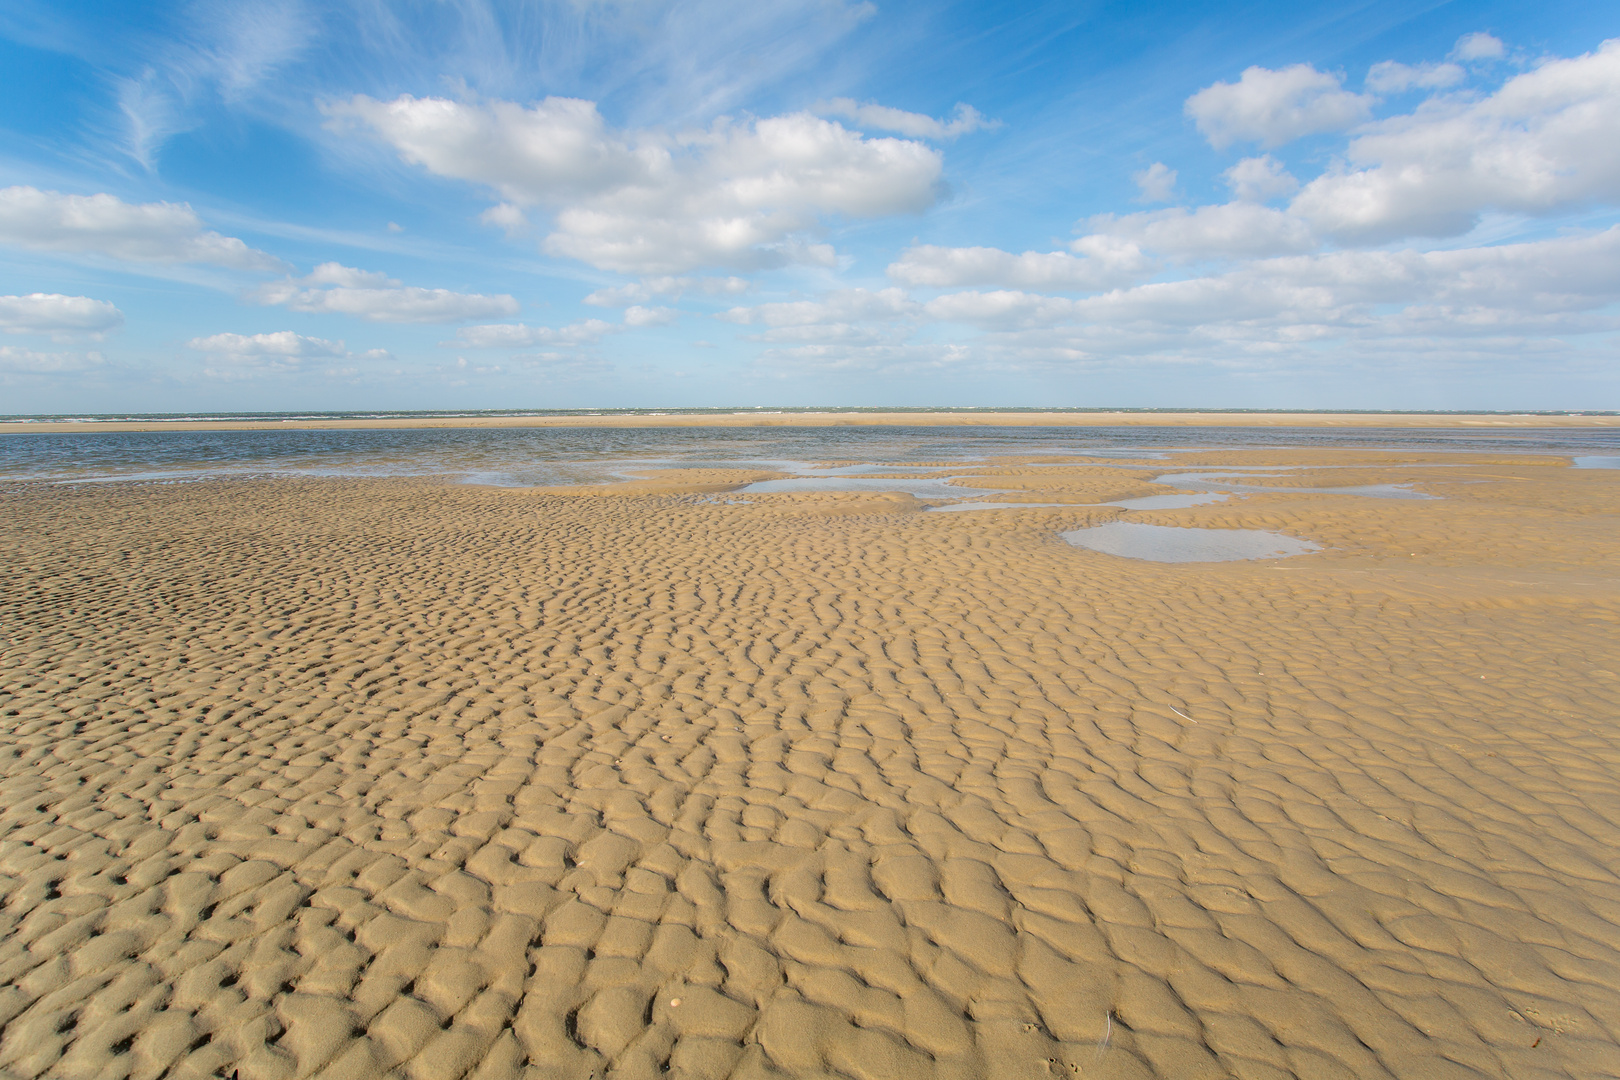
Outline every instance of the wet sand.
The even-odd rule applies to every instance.
[[[1330,413],[1008,412],[861,412],[778,412],[747,410],[729,414],[646,414],[485,417],[411,417],[354,419],[101,421],[0,422],[0,433],[53,434],[95,432],[265,430],[351,430],[520,428],[608,428],[916,426],[939,427],[1264,427],[1442,429],[1600,429],[1620,427],[1620,415],[1606,414],[1466,414]]]
[[[0,493],[6,584],[0,595],[0,1077],[330,1078],[977,1077],[1609,1077],[1620,1067],[1620,472],[1568,469],[1563,459],[1449,454],[1445,471],[1374,453],[1230,451],[1179,456],[1176,465],[1357,464],[1256,480],[1279,490],[1176,511],[1073,506],[930,515],[910,495],[718,494],[756,474],[662,472],[628,488],[506,490],[399,480],[296,480],[10,487]],[[1119,520],[1278,531],[1324,544],[1320,552],[1267,562],[1161,565],[1071,548],[1059,532]],[[1046,503],[1163,493],[1134,472],[1024,464],[991,470],[976,484]],[[1288,491],[1289,487],[1410,482],[1433,502]]]

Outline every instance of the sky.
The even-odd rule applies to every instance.
[[[948,3],[853,0],[510,0],[252,0],[175,2],[0,0],[0,413],[870,405],[1507,410],[1620,410],[1620,4],[1591,2]]]

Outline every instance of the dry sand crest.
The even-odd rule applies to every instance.
[[[910,496],[768,495],[730,506],[710,496],[742,476],[663,473],[634,488],[515,492],[378,479],[14,488],[0,493],[6,571],[0,673],[0,1077],[818,1077],[1596,1077],[1620,1075],[1619,472],[1575,472],[1558,459],[1461,457],[1441,476],[1388,455],[1230,452],[1188,459],[1210,465],[1281,461],[1360,466],[1270,480],[1280,491],[1133,520],[1282,530],[1328,546],[1288,562],[1163,566],[1073,550],[1055,534],[1121,513],[1084,507],[925,515]],[[1010,464],[980,482],[1038,501],[1091,501],[1156,491],[1123,471]],[[1444,500],[1402,503],[1286,491],[1288,487],[1413,481]]]

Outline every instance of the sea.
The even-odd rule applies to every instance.
[[[738,427],[644,426],[629,428],[587,426],[593,417],[726,414],[742,410],[603,410],[566,412],[383,412],[0,416],[0,481],[32,483],[181,482],[230,477],[435,477],[451,482],[522,486],[613,482],[638,469],[656,467],[757,467],[792,472],[816,463],[857,463],[892,467],[918,463],[971,463],[1001,455],[1099,456],[1173,461],[1179,452],[1222,449],[1353,448],[1406,450],[1437,454],[1468,452],[1566,455],[1585,467],[1620,467],[1620,429],[1505,427],[1499,429],[1411,428],[1055,426],[760,426]],[[581,418],[582,426],[430,428],[29,432],[28,422],[254,421],[329,420],[368,421],[490,419],[542,416]],[[756,410],[762,416],[831,410]],[[897,413],[893,408],[840,411]]]

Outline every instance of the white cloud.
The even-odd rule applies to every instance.
[[[1620,226],[1597,234],[1529,243],[1444,251],[1342,252],[1258,260],[1217,275],[1147,284],[1078,300],[1011,292],[955,294],[936,298],[926,306],[929,317],[975,324],[987,331],[972,346],[984,364],[1041,364],[1149,359],[1186,364],[1249,367],[1271,365],[1286,357],[1294,364],[1342,363],[1348,355],[1365,364],[1421,352],[1466,364],[1508,358],[1521,365],[1535,352],[1567,354],[1571,348],[1550,335],[1610,334],[1620,329],[1613,302],[1620,293]]]
[[[585,297],[583,302],[591,306],[616,307],[645,303],[656,297],[676,299],[689,292],[712,296],[741,294],[749,289],[749,281],[739,277],[691,277],[657,276],[627,285],[596,290]]]
[[[643,148],[631,145],[624,133],[611,132],[592,101],[551,96],[530,107],[503,100],[481,104],[405,95],[386,103],[360,94],[346,102],[326,107],[333,119],[358,121],[395,147],[402,159],[438,175],[489,185],[502,193],[507,201],[520,206],[564,202],[650,179],[670,163],[668,149],[655,143]]]
[[[889,288],[877,291],[855,288],[832,292],[817,300],[778,302],[735,308],[717,315],[719,319],[741,325],[763,327],[755,339],[774,342],[791,341],[842,342],[888,340],[908,329],[895,325],[922,314],[922,306],[909,298],[901,288]]]
[[[1409,312],[1419,305],[1447,312],[1460,332],[1486,318],[1496,325],[1597,311],[1609,305],[1620,291],[1620,227],[1593,236],[1449,251],[1345,252],[1264,260],[1218,276],[1148,285],[1078,302],[1083,317],[1111,322],[1149,320],[1166,325],[1213,325],[1261,321],[1278,332],[1296,333],[1301,326],[1332,325],[1342,329],[1359,329],[1400,320],[1400,314],[1379,316],[1375,308],[1391,305]]]
[[[1486,32],[1475,32],[1463,36],[1457,42],[1451,54],[1453,58],[1468,61],[1499,59],[1505,55],[1505,46],[1501,40]]]
[[[74,353],[68,352],[43,352],[15,346],[0,346],[0,373],[30,375],[66,374],[90,370],[105,364],[105,357],[99,352]]]
[[[1424,252],[1340,252],[1310,260],[1277,260],[1273,272],[1307,284],[1319,282],[1360,304],[1437,304],[1458,316],[1474,317],[1488,309],[1499,322],[1594,311],[1613,305],[1620,292],[1620,226],[1599,233],[1516,244]]]
[[[212,359],[239,363],[268,362],[290,365],[309,359],[344,358],[349,355],[344,343],[304,336],[290,330],[249,335],[222,333],[195,338],[188,342],[188,348],[208,354]]]
[[[1156,162],[1147,169],[1133,174],[1133,179],[1139,190],[1139,197],[1138,201],[1148,203],[1172,201],[1175,197],[1174,188],[1179,174],[1161,162]]]
[[[1395,238],[1434,222],[1413,211],[1460,214],[1452,228],[1467,228],[1482,211],[1513,214],[1579,211],[1620,201],[1620,41],[1584,57],[1546,62],[1488,94],[1451,94],[1462,70],[1455,65],[1382,66],[1368,86],[1438,91],[1409,114],[1364,125],[1349,142],[1347,159],[1303,189],[1278,159],[1258,152],[1225,170],[1232,203],[1093,217],[1069,253],[913,245],[887,269],[894,284],[952,290],[919,303],[901,290],[846,289],[813,298],[735,308],[719,317],[751,328],[764,362],[807,370],[922,371],[954,349],[948,362],[988,371],[1148,363],[1254,372],[1423,367],[1457,373],[1510,365],[1522,372],[1540,365],[1610,366],[1620,331],[1620,227],[1593,234],[1447,250],[1323,250],[1334,238],[1347,243]],[[1352,200],[1324,207],[1323,196],[1352,181],[1405,196],[1364,207],[1374,228],[1345,226],[1325,211],[1358,207]],[[1246,137],[1261,141],[1326,123],[1273,112],[1277,123],[1253,121]],[[1220,259],[1219,269],[1139,284],[1165,266]],[[1322,96],[1343,93],[1334,77],[1295,68]],[[1340,120],[1364,118],[1370,97],[1348,94]],[[1307,115],[1316,105],[1297,92],[1295,104]],[[1265,203],[1296,194],[1286,210]]]
[[[510,239],[527,232],[531,225],[522,209],[510,203],[503,202],[487,209],[481,213],[478,220],[485,225],[501,228]]]
[[[58,294],[33,293],[21,296],[0,296],[0,330],[17,333],[89,334],[98,335],[123,325],[124,314],[110,302]]]
[[[326,262],[317,266],[302,281],[311,285],[325,285],[349,288],[383,288],[400,286],[400,282],[381,272],[365,271],[343,265],[336,262]]]
[[[954,248],[920,244],[905,250],[887,269],[888,277],[897,282],[913,286],[952,287],[983,285],[1062,290],[1091,290],[1112,287],[1150,272],[1154,264],[1133,244],[1112,242],[1100,236],[1081,248],[1087,257],[1079,258],[1064,252],[1027,252],[1016,254],[990,247]]]
[[[619,325],[596,319],[587,319],[559,328],[530,326],[523,324],[492,324],[469,326],[458,329],[454,340],[439,343],[447,347],[466,348],[526,348],[543,345],[566,346],[595,342],[604,335],[621,329]]]
[[[959,366],[970,358],[970,351],[962,346],[949,344],[909,344],[848,342],[771,348],[763,351],[759,358],[763,364],[796,372],[838,373],[843,372],[877,372],[889,375],[926,375]]]
[[[114,80],[119,118],[123,129],[123,151],[147,170],[154,169],[157,151],[167,139],[192,127],[194,122],[186,116],[173,96],[161,83],[161,76],[156,69],[149,67],[138,77],[121,77]]]
[[[396,148],[402,158],[440,175],[488,185],[515,207],[543,206],[555,208],[555,230],[542,242],[544,250],[609,270],[642,275],[676,274],[703,266],[766,267],[798,262],[831,266],[835,253],[809,238],[824,217],[870,218],[923,210],[935,202],[942,164],[940,153],[918,141],[867,137],[805,112],[744,122],[722,119],[706,130],[678,133],[616,131],[607,126],[591,101],[551,97],[529,107],[506,101],[471,103],[405,95],[386,103],[361,95],[327,110],[336,123],[351,122],[368,127]]]
[[[1268,154],[1262,156],[1242,159],[1222,174],[1238,200],[1248,202],[1263,202],[1275,197],[1288,194],[1296,190],[1299,185],[1297,179],[1287,171],[1283,164]]]
[[[191,339],[187,347],[205,353],[211,366],[205,368],[204,373],[214,378],[247,379],[274,373],[287,373],[305,370],[306,361],[326,362],[319,372],[329,377],[350,377],[362,370],[353,366],[337,367],[337,363],[343,361],[390,361],[394,359],[386,349],[373,349],[358,353],[350,352],[343,341],[333,341],[301,335],[290,330],[249,335],[222,333]]]
[[[508,294],[485,295],[404,286],[384,274],[359,270],[331,262],[320,265],[306,278],[267,283],[245,293],[244,298],[259,304],[284,306],[293,311],[348,315],[376,322],[413,323],[448,323],[466,319],[517,314],[521,305]]]
[[[942,295],[928,302],[925,309],[929,316],[945,321],[965,322],[991,326],[1048,325],[1066,320],[1078,310],[1078,301],[1011,290],[1000,290],[991,292],[966,292]]]
[[[671,324],[677,320],[680,314],[677,310],[666,307],[646,307],[633,304],[624,311],[623,320],[625,326],[636,328],[662,326]]]
[[[1319,245],[1306,224],[1284,212],[1253,202],[1239,202],[1202,206],[1192,210],[1180,207],[1120,216],[1099,215],[1088,222],[1095,235],[1106,236],[1146,251],[1176,258],[1215,258],[1252,257],[1313,250]]]
[[[843,290],[812,299],[736,308],[720,318],[759,329],[762,363],[813,370],[929,370],[931,364],[970,365],[982,372],[1145,362],[1242,370],[1392,365],[1420,354],[1458,367],[1609,354],[1592,351],[1620,330],[1620,226],[1596,234],[1519,244],[1437,251],[1341,251],[1250,260],[1217,274],[1144,284],[1078,299],[1016,289],[952,292],[918,305],[899,290]],[[1584,335],[1591,345],[1560,340]]]
[[[855,288],[831,293],[819,300],[778,302],[735,308],[716,316],[726,321],[744,325],[762,325],[774,328],[854,319],[895,318],[915,313],[920,308],[900,288],[890,288],[877,291]]]
[[[1553,60],[1508,81],[1494,94],[1479,100],[1434,100],[1410,114],[1381,121],[1350,142],[1347,155],[1354,168],[1330,171],[1308,184],[1295,199],[1290,211],[1342,242],[1380,242],[1403,236],[1452,236],[1468,232],[1484,209],[1543,215],[1593,202],[1620,202],[1620,39],[1605,42],[1598,51],[1575,58]]]
[[[811,110],[817,114],[844,117],[863,127],[895,132],[915,138],[946,140],[979,130],[999,127],[1001,122],[987,120],[974,107],[961,103],[956,104],[953,118],[945,122],[926,115],[870,103],[862,104],[850,98],[838,98],[817,105]]]
[[[1453,63],[1427,63],[1413,66],[1394,61],[1382,61],[1371,66],[1365,80],[1365,85],[1369,91],[1379,94],[1394,94],[1417,88],[1429,89],[1447,87],[1462,81],[1466,76],[1464,69]]]
[[[38,251],[104,255],[123,260],[156,263],[201,263],[248,271],[283,271],[287,265],[269,254],[248,247],[243,241],[208,230],[188,204],[161,203],[129,204],[109,194],[71,195],[21,185],[0,189],[0,242]]]
[[[1368,119],[1371,99],[1342,89],[1338,76],[1320,71],[1305,63],[1275,70],[1254,66],[1245,70],[1237,83],[1219,82],[1190,96],[1184,108],[1213,147],[1220,150],[1235,142],[1256,142],[1265,147],[1274,147],[1306,135],[1347,129]]]

